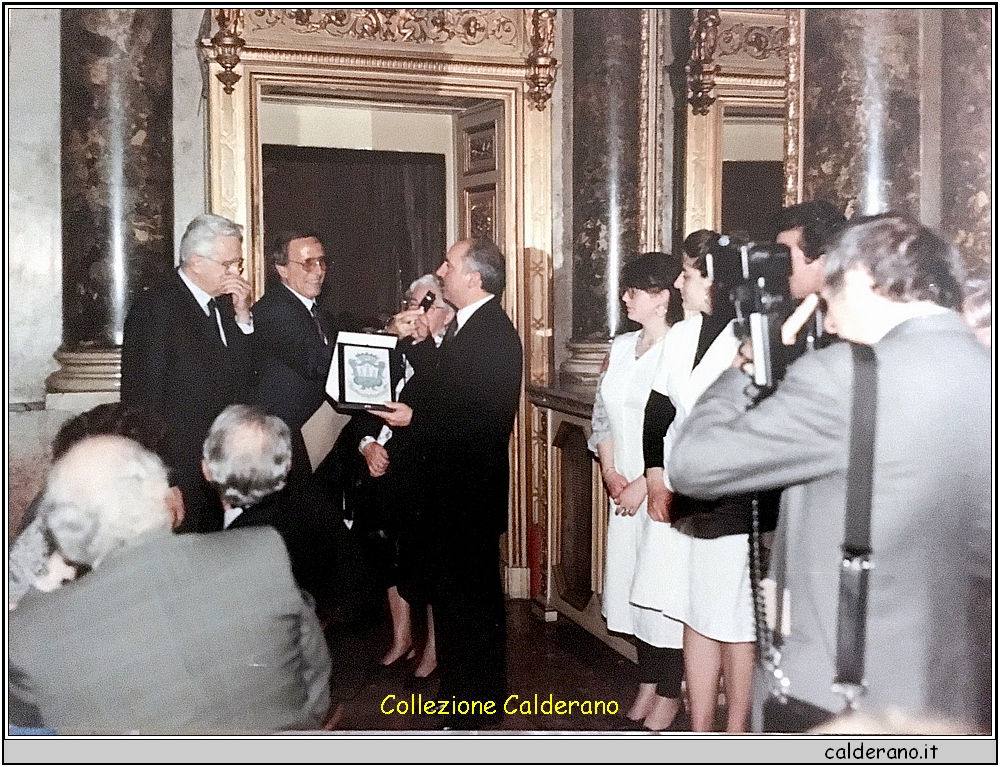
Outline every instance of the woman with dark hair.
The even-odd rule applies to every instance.
[[[680,259],[663,253],[644,253],[626,264],[620,277],[628,318],[641,325],[641,330],[620,334],[612,342],[606,370],[598,387],[593,414],[590,447],[598,456],[610,500],[607,549],[602,609],[609,630],[637,637],[641,686],[627,717],[634,722],[643,722],[646,729],[661,730],[670,724],[680,707],[680,685],[683,672],[682,625],[656,612],[636,608],[628,603],[639,544],[651,522],[646,512],[642,442],[644,406],[655,374],[659,368],[663,340],[680,311],[680,299],[674,284],[680,272]]]
[[[700,230],[686,237],[682,274],[676,282],[690,317],[673,328],[664,346],[663,363],[655,379],[645,411],[644,451],[650,518],[675,532],[670,549],[642,547],[631,601],[684,623],[683,650],[692,727],[696,732],[713,730],[719,678],[724,668],[729,732],[746,731],[755,635],[748,558],[749,496],[704,503],[674,495],[663,468],[677,430],[702,392],[730,365],[740,345],[732,326],[735,312],[728,292],[743,279],[740,253],[727,238],[709,230]]]

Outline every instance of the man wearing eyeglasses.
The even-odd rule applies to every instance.
[[[327,270],[326,255],[318,235],[313,231],[297,230],[280,232],[267,253],[272,272],[264,294],[254,306],[255,332],[253,338],[254,358],[259,375],[253,401],[269,414],[279,416],[291,428],[293,456],[290,480],[300,482],[313,474],[301,429],[324,401],[325,385],[337,332],[317,301],[322,290]]]
[[[167,424],[164,451],[174,481],[184,494],[185,518],[177,532],[208,532],[222,529],[222,510],[216,493],[205,483],[200,470],[201,446],[214,419],[226,406],[249,399],[252,373],[250,338],[255,329],[250,309],[251,287],[241,274],[243,237],[241,226],[221,216],[206,213],[192,220],[180,241],[178,269],[163,282],[137,294],[125,322],[122,355],[121,401],[126,406],[147,409],[161,416]]]

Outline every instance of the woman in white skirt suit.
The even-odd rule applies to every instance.
[[[749,708],[755,634],[749,573],[748,538],[742,525],[749,520],[750,496],[724,499],[708,504],[673,495],[663,469],[674,435],[701,394],[731,364],[741,343],[733,332],[733,310],[727,294],[742,278],[739,250],[719,244],[720,234],[702,229],[686,238],[683,270],[677,282],[687,313],[697,313],[675,326],[666,341],[661,369],[655,380],[645,414],[646,471],[650,518],[673,522],[669,548],[642,548],[631,598],[634,603],[656,609],[685,625],[683,643],[687,684],[693,731],[712,731],[714,724],[719,678],[724,669],[727,704],[727,731],[744,732]]]
[[[683,624],[666,617],[659,611],[641,609],[629,604],[638,547],[646,529],[652,524],[647,514],[642,440],[644,411],[654,376],[660,368],[660,353],[672,320],[680,318],[680,300],[674,284],[680,273],[682,259],[662,253],[645,253],[626,264],[622,272],[623,299],[629,318],[643,326],[637,331],[621,334],[613,340],[606,367],[595,400],[590,447],[597,454],[610,499],[606,564],[602,608],[609,630],[638,637],[640,690],[626,717],[650,729],[661,730],[670,725],[680,707],[680,687],[683,674]]]

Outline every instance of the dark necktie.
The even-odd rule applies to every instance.
[[[223,328],[217,299],[213,297],[208,303],[210,315],[219,332],[223,344],[227,346],[226,336]]]
[[[322,326],[320,321],[316,303],[314,302],[309,310],[320,336],[323,341],[324,345],[328,345],[328,340]]]
[[[456,335],[458,328],[457,316],[449,324],[446,329],[444,336],[442,340],[442,344],[447,343]]]

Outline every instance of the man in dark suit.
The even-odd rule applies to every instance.
[[[458,311],[436,354],[436,367],[429,376],[417,375],[408,387],[413,406],[396,402],[383,417],[392,428],[409,426],[423,458],[428,488],[421,504],[421,530],[430,582],[442,686],[438,697],[492,704],[493,715],[456,716],[447,723],[454,728],[472,729],[500,718],[506,690],[506,626],[503,590],[500,580],[498,539],[508,526],[509,441],[520,398],[523,358],[520,337],[499,302],[505,285],[505,261],[497,246],[484,238],[461,241],[451,247],[437,273],[443,283],[444,296]]]
[[[180,243],[180,267],[164,282],[137,295],[125,321],[122,354],[121,402],[126,406],[150,410],[166,420],[167,428],[163,453],[184,496],[186,516],[178,532],[204,532],[222,529],[222,517],[217,498],[205,484],[200,473],[201,446],[212,421],[226,405],[247,400],[251,384],[250,336],[253,332],[253,319],[250,310],[250,284],[239,274],[242,267],[242,227],[223,217],[209,214],[196,217],[189,225]]]
[[[87,438],[69,450],[52,468],[39,514],[61,557],[90,570],[48,593],[30,591],[9,616],[9,713],[12,726],[53,728],[60,734],[182,734],[260,732],[315,728],[323,722],[329,707],[330,657],[317,618],[295,585],[281,538],[272,530],[261,528],[205,535],[171,535],[167,472],[161,460],[134,442],[116,435]]]
[[[259,375],[253,401],[268,413],[279,417],[291,428],[293,444],[293,477],[307,477],[313,473],[300,429],[324,402],[325,386],[337,333],[317,303],[326,276],[327,264],[323,246],[315,232],[289,231],[278,235],[268,257],[277,277],[270,280],[263,296],[253,307],[255,330],[252,340],[256,365]]]

